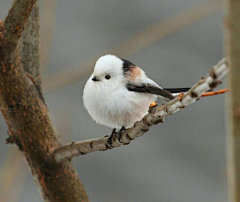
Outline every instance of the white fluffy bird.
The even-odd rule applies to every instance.
[[[155,101],[158,97],[165,102],[174,98],[173,94],[163,89],[146,75],[144,71],[129,61],[125,60],[114,55],[106,55],[99,58],[96,63],[93,74],[91,75],[86,84],[83,93],[83,101],[86,109],[94,121],[95,121],[99,124],[107,126],[114,129],[112,133],[115,133],[115,129],[121,129],[132,127],[136,121],[141,120],[148,112],[150,104]]]
[[[110,140],[115,133],[116,135],[116,129],[121,129],[117,135],[118,139],[119,136],[125,129],[133,126],[135,122],[141,120],[148,112],[150,104],[155,101],[158,97],[165,102],[172,100],[178,94],[189,90],[189,88],[182,88],[162,89],[159,85],[149,78],[147,76],[143,70],[127,60],[117,57],[117,56],[108,54],[99,58],[96,63],[93,74],[91,75],[86,84],[83,93],[83,101],[86,109],[94,121],[100,124],[113,128]],[[203,96],[207,96],[219,94],[226,92],[228,90],[221,90],[219,91],[207,93]]]

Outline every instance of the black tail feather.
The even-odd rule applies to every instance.
[[[189,88],[162,88],[165,90],[171,93],[177,93],[186,92],[191,89]],[[210,90],[206,92],[210,92],[213,90]]]
[[[171,93],[177,93],[186,92],[191,88],[165,88],[163,89]]]

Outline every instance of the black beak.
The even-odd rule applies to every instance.
[[[97,77],[95,76],[91,79],[94,81],[99,81],[101,80]]]

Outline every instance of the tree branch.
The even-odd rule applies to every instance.
[[[40,45],[39,34],[39,16],[38,1],[34,6],[31,14],[23,32],[20,41],[19,46],[19,50],[21,57],[21,62],[23,67],[26,72],[30,74],[36,78],[39,74],[39,49]],[[6,197],[12,192],[12,187],[14,187],[15,182],[15,178],[20,176],[21,184],[25,181],[27,170],[22,170],[20,162],[22,161],[22,157],[18,150],[16,154],[16,147],[11,147],[9,153],[4,164],[6,168],[2,170],[2,174],[0,171],[0,175],[4,176],[8,180],[4,180],[0,182],[0,187],[3,187],[0,192],[0,198],[4,201],[6,201]],[[17,199],[17,195],[15,192],[14,198]],[[18,192],[21,190],[17,188]],[[18,174],[21,172],[21,175]],[[9,177],[9,173],[11,174]],[[39,87],[40,89],[40,84]]]
[[[19,48],[22,65],[25,71],[30,74],[36,78],[39,76],[40,66],[40,45],[39,24],[39,14],[38,1],[33,7],[31,14],[23,32],[22,35],[19,45]]]
[[[17,45],[35,1],[20,0],[16,0],[6,19],[5,24],[0,23],[0,109],[9,129],[9,135],[8,142],[16,144],[23,155],[26,159],[34,177],[41,191],[45,201],[52,202],[68,202],[72,201],[77,202],[87,202],[89,201],[83,186],[75,170],[70,162],[66,162],[60,165],[52,161],[49,157],[53,151],[60,147],[58,137],[49,117],[48,110],[41,99],[39,99],[39,95],[34,85],[29,80],[23,68],[21,59],[18,51],[14,51]],[[17,26],[17,30],[12,29]]]
[[[8,49],[7,50],[11,52],[15,50],[17,46],[22,33],[29,17],[36,0],[14,0],[14,2],[4,22],[5,36],[6,41],[8,45]]]
[[[26,73],[27,72],[28,73],[28,77],[31,79],[34,84],[39,95],[39,98],[45,103],[43,96],[41,87],[40,66],[40,44],[39,23],[39,14],[38,1],[33,7],[32,11],[21,37],[19,44],[19,49],[21,61],[23,67]]]
[[[134,126],[128,129],[120,135],[120,139],[113,135],[111,146],[108,142],[109,137],[105,136],[101,138],[92,139],[78,142],[74,142],[67,145],[59,148],[53,152],[53,159],[58,163],[68,160],[76,156],[83,155],[91,152],[98,151],[103,151],[124,145],[126,145],[136,138],[141,136],[148,131],[151,126],[163,122],[164,118],[171,115],[175,113],[181,109],[195,102],[200,98],[202,94],[208,90],[216,87],[220,83],[220,79],[227,74],[229,69],[227,64],[226,59],[222,59],[218,64],[211,69],[208,75],[193,86],[188,92],[177,98],[161,106],[158,106],[153,109],[140,121],[136,122]]]

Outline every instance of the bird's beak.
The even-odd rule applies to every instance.
[[[101,80],[97,77],[95,76],[91,79],[94,81],[99,81]]]

